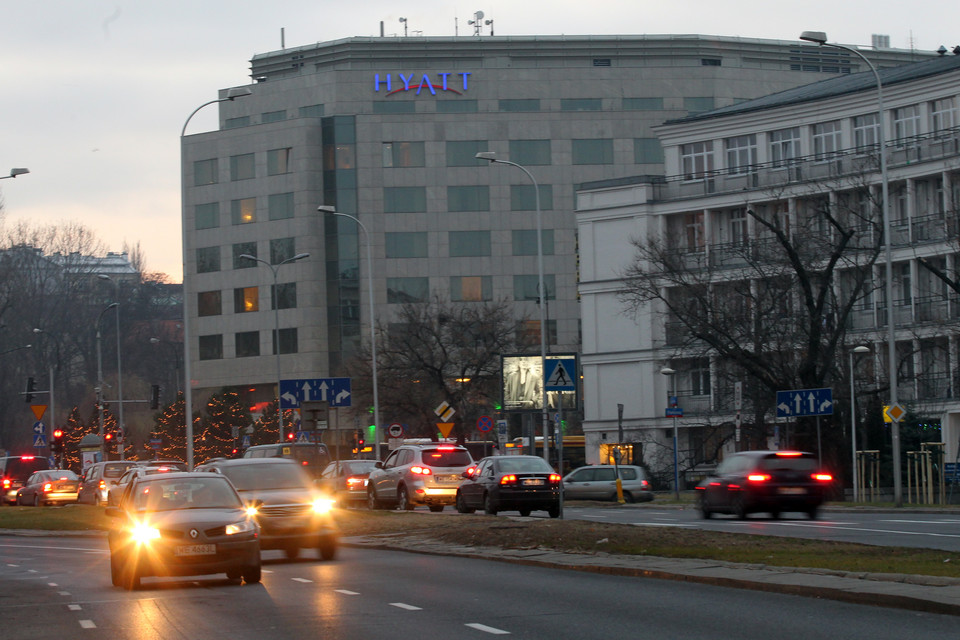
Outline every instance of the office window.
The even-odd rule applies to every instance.
[[[452,302],[484,301],[488,301],[492,300],[492,276],[454,276],[450,278],[450,297]]]
[[[622,102],[624,110],[662,110],[664,109],[662,97],[647,97],[645,98],[623,98]]]
[[[260,355],[260,340],[258,331],[248,331],[235,334],[235,341],[236,357],[254,357]]]
[[[490,164],[485,160],[479,160],[475,157],[476,153],[488,150],[488,142],[480,140],[458,140],[458,141],[446,141],[446,166],[476,166]]]
[[[869,151],[879,144],[879,136],[878,113],[870,113],[860,116],[853,117],[854,146],[858,152],[862,152]]]
[[[912,105],[899,108],[893,110],[894,132],[894,137],[897,142],[898,146],[902,146],[906,139],[915,137],[920,134],[920,105]]]
[[[219,334],[214,335],[202,335],[198,337],[199,345],[198,356],[199,360],[215,360],[223,358],[223,336]]]
[[[681,145],[681,165],[684,180],[695,180],[704,178],[710,175],[714,170],[713,153],[713,141],[706,141]]]
[[[196,248],[197,273],[207,273],[220,271],[221,267],[221,254],[219,245],[212,247]]]
[[[428,237],[426,232],[387,232],[385,235],[385,253],[387,258],[422,258],[427,257],[428,245]]]
[[[931,101],[928,106],[930,117],[930,131],[935,133],[945,131],[957,126],[957,112],[956,101],[954,97],[950,97],[933,101]]]
[[[528,255],[537,255],[537,236],[535,228],[526,230],[512,230],[512,239],[513,255],[517,256]],[[543,229],[541,235],[541,239],[543,255],[554,255],[554,229]]]
[[[772,166],[777,167],[787,166],[800,157],[800,131],[799,127],[793,127],[791,128],[773,131],[768,134],[770,151],[770,159]]]
[[[727,171],[731,174],[736,175],[750,173],[758,161],[758,148],[755,134],[750,134],[725,139]]]
[[[815,160],[821,161],[828,160],[842,151],[842,125],[841,121],[832,121],[830,122],[820,123],[813,125],[813,148]]]
[[[499,112],[534,112],[540,110],[540,103],[539,99],[502,99],[498,101]]]
[[[520,325],[517,335],[517,343],[530,345],[539,344],[540,340],[540,324],[539,320],[525,320]],[[545,335],[545,340],[547,344],[552,345],[557,344],[557,327],[556,320],[547,320]]]
[[[203,229],[216,228],[220,226],[219,213],[219,202],[207,203],[195,205],[195,228],[199,230]]]
[[[194,162],[194,182],[195,186],[213,184],[218,183],[218,162],[217,158],[213,158]]]
[[[279,354],[290,354],[298,352],[298,332],[297,328],[287,328],[279,330]],[[274,354],[277,354],[277,345],[276,332],[271,331]]]
[[[708,111],[714,108],[714,97],[685,97],[683,101],[684,109],[690,113],[696,113]]]
[[[272,194],[268,196],[268,210],[269,220],[277,220],[294,218],[294,197],[293,193],[283,193],[281,194]]]
[[[234,181],[246,179],[250,179],[255,177],[255,158],[253,152],[248,154],[236,155],[230,157],[230,166],[231,180]]]
[[[514,299],[518,301],[525,300],[530,300],[535,301],[539,300],[538,292],[539,288],[539,276],[535,274],[533,275],[513,275]],[[546,290],[546,300],[552,300],[556,298],[555,276],[551,274],[544,274],[544,286]]]
[[[297,286],[295,281],[288,283],[279,283],[275,289],[271,284],[271,309],[289,309],[297,307]]]
[[[710,366],[709,359],[701,358],[692,362],[690,371],[691,383],[692,396],[709,396],[711,391],[711,385]]]
[[[742,208],[738,208],[731,211],[729,215],[729,228],[730,242],[736,245],[742,245],[746,243],[747,239],[748,224],[747,219],[746,210]]]
[[[684,227],[686,244],[685,249],[690,252],[699,252],[704,250],[705,241],[704,238],[703,213],[691,213],[684,215]]]
[[[267,151],[267,174],[271,176],[285,174],[290,172],[290,163],[292,148],[281,148]]]
[[[599,164],[613,164],[613,139],[574,139],[572,142],[572,163],[576,165]]]
[[[537,192],[532,184],[525,184],[521,185],[511,185],[510,189],[511,205],[511,210],[516,211],[536,211],[536,196]],[[540,207],[541,211],[553,210],[552,185],[539,184]]]
[[[449,241],[449,253],[450,257],[466,257],[491,256],[491,236],[490,231],[452,231],[448,233]]]
[[[260,264],[256,261],[239,257],[242,255],[249,255],[253,257],[258,257],[257,252],[257,244],[256,241],[232,244],[233,269],[255,268]]]
[[[561,99],[561,111],[600,111],[602,107],[601,100],[600,98],[578,98],[576,99]]]
[[[469,186],[447,186],[447,206],[449,212],[490,211],[489,196],[489,187],[485,185]]]
[[[408,114],[416,112],[416,105],[414,101],[410,100],[404,101],[382,101],[373,103],[373,114]]]
[[[701,58],[701,66],[722,66],[722,59],[712,58]]]
[[[384,195],[384,213],[413,213],[426,212],[427,208],[426,201],[426,192],[425,187],[420,186],[418,187],[384,187],[383,191]]]
[[[634,164],[662,164],[664,161],[664,153],[658,138],[636,138],[633,140],[634,146]]]
[[[438,100],[436,103],[436,109],[437,113],[474,113],[478,112],[478,101],[467,99],[450,99],[448,100]]]
[[[299,109],[299,116],[303,118],[319,118],[324,116],[324,104],[317,104],[315,105],[301,106]]]
[[[234,288],[234,313],[243,313],[259,311],[259,287],[254,286],[250,287]]]
[[[544,140],[511,140],[509,143],[509,160],[524,166],[541,165],[550,165],[552,161],[551,152],[551,140],[548,139]]]
[[[221,290],[200,292],[197,294],[198,308],[198,315],[202,317],[209,316],[221,315],[222,311],[221,296]]]
[[[429,277],[403,277],[401,278],[386,278],[387,294],[387,303],[392,304],[415,303],[427,302],[429,298]]]
[[[421,167],[425,166],[425,146],[423,141],[416,141],[412,142],[383,142],[382,149],[383,167],[389,168],[394,167],[400,168],[405,167]]]
[[[277,122],[286,120],[286,110],[279,110],[277,111],[266,112],[261,114],[261,123],[265,124],[268,123]]]
[[[270,239],[270,264],[277,265],[295,256],[295,238],[290,237],[286,238]]]
[[[241,117],[229,118],[225,120],[224,129],[230,129],[244,127],[249,126],[250,122],[250,116],[239,116]]]
[[[231,201],[231,216],[232,224],[236,225],[256,222],[256,198],[244,198],[246,199],[234,200]]]

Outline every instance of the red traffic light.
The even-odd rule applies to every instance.
[[[292,441],[293,440],[294,440],[296,436],[295,435],[293,432],[289,432],[287,435],[287,439]]]
[[[53,431],[53,435],[54,439],[58,439],[62,438],[63,434],[63,433],[62,429],[56,429]]]
[[[108,432],[104,434],[104,439],[108,441],[113,439],[113,433],[109,432]]]

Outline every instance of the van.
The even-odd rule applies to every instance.
[[[331,459],[326,445],[321,443],[275,443],[251,446],[243,453],[243,458],[285,458],[295,460],[316,479],[320,477],[323,470]]]
[[[107,498],[110,490],[127,469],[138,464],[134,461],[108,461],[106,462],[97,462],[90,465],[85,469],[80,479],[80,486],[77,502],[96,505],[107,505]]]
[[[0,504],[7,504],[12,505],[16,504],[17,491],[22,487],[25,482],[35,471],[46,470],[50,468],[49,462],[47,458],[39,456],[23,455],[25,456],[10,456],[0,457]]]

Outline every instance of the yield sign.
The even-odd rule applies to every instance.
[[[47,405],[31,405],[31,409],[35,416],[37,421],[40,421],[45,413],[46,409],[47,409]]]
[[[448,438],[451,431],[455,423],[451,422],[438,422],[437,426],[443,438]]]

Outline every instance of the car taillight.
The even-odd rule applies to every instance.
[[[428,467],[415,466],[411,467],[410,471],[415,474],[422,475],[432,475],[432,470]]]
[[[468,476],[472,476],[475,472],[476,471],[476,467],[475,466],[471,466],[465,470],[465,472]]]
[[[43,487],[43,491],[46,492],[48,492],[52,490],[52,484],[50,483],[45,483]]]
[[[642,480],[641,483],[641,487],[643,487],[645,488],[649,486],[649,482],[646,480]]]
[[[549,477],[549,483],[554,485],[558,485],[562,480],[562,477],[558,474],[551,474]]]
[[[2,485],[4,489],[8,489],[11,485],[11,480],[8,478],[3,478],[2,483]]]
[[[99,483],[99,489],[102,490],[106,489],[106,484],[104,480],[100,480]]]
[[[779,457],[797,457],[802,455],[802,452],[796,451],[778,451],[775,455]]]
[[[827,473],[817,473],[812,475],[812,478],[816,481],[825,482],[829,482],[833,480],[832,475]]]
[[[500,485],[512,485],[517,483],[517,476],[513,474],[507,474],[502,476],[500,480]]]
[[[770,476],[766,474],[751,474],[747,476],[747,480],[751,482],[755,482],[760,483],[770,480]]]
[[[364,478],[354,477],[348,477],[346,480],[346,485],[349,487],[360,486],[364,483]]]

